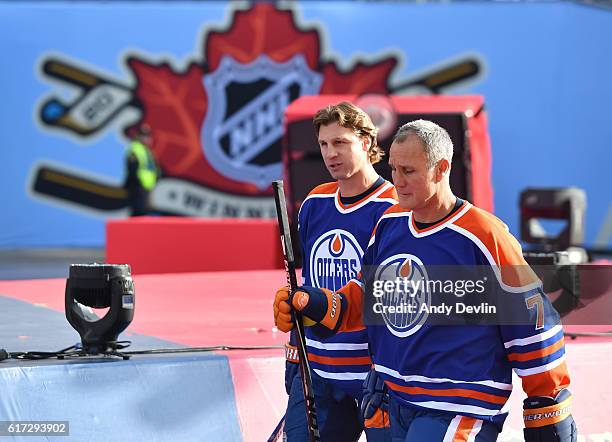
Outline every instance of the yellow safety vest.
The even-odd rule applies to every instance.
[[[157,182],[158,174],[158,169],[150,149],[142,143],[138,141],[132,141],[130,145],[130,150],[127,155],[132,154],[136,157],[138,165],[137,176],[143,188],[147,190],[152,190]]]

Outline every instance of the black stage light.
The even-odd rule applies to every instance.
[[[92,355],[103,354],[111,354],[122,356],[117,350],[122,347],[117,343],[118,335],[127,328],[133,319],[135,302],[135,295],[130,266],[126,264],[117,265],[113,264],[71,264],[68,276],[65,295],[65,311],[67,320],[80,335],[84,353]],[[109,309],[105,315],[100,319],[91,308]]]
[[[581,246],[584,238],[584,223],[586,204],[586,194],[584,190],[573,187],[564,188],[528,188],[520,194],[521,232],[521,239],[531,247],[523,253],[525,259],[543,283],[543,290],[548,294],[561,290],[559,296],[552,303],[562,317],[579,306],[580,292],[580,282],[578,266],[589,262],[586,250]],[[549,234],[539,220],[551,220],[563,223],[563,227],[558,234]]]
[[[529,244],[537,244],[547,251],[567,250],[569,247],[581,245],[584,239],[584,222],[586,206],[586,193],[581,189],[573,187],[565,188],[529,188],[523,191],[520,196],[521,230],[521,239]],[[540,223],[540,219],[553,220],[565,223],[564,228],[556,235],[551,235],[547,233]]]

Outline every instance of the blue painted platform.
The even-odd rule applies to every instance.
[[[221,355],[207,354],[177,357],[159,356],[137,356],[128,361],[116,359],[103,359],[30,362],[26,363],[3,361],[0,366],[0,420],[70,421],[70,441],[169,441],[174,440],[197,441],[242,441],[233,388],[227,357]],[[22,437],[15,440],[31,441],[31,437]]]
[[[70,441],[221,441],[243,441],[239,423],[233,383],[227,356],[210,353],[184,353],[180,355],[137,355],[126,361],[118,358],[92,357],[61,360],[51,359],[37,361],[8,359],[0,362],[0,421],[69,421]],[[74,344],[80,340],[78,335],[68,324],[63,314],[14,299],[0,296],[0,347],[12,352],[21,351],[56,351]],[[174,343],[152,337],[135,334],[124,334],[119,338],[132,340],[131,350],[178,347]],[[17,437],[12,440],[32,441],[32,437]],[[49,440],[69,439],[66,437],[54,437]]]

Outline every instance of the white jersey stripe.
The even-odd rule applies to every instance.
[[[339,350],[368,350],[368,343],[325,343],[314,340],[306,337],[306,345],[315,348],[325,350],[332,350],[330,351]]]
[[[335,195],[335,193],[331,193],[329,194],[312,194],[306,197],[302,203],[303,206],[304,201],[305,203],[308,199],[315,198],[333,198]]]
[[[525,346],[533,343],[545,341],[558,333],[562,331],[562,326],[559,324],[544,332],[524,338],[520,338],[509,341],[504,343],[504,347],[507,349],[514,346]]]
[[[482,427],[483,421],[481,420],[477,420],[474,425],[469,435],[467,442],[474,442],[476,437],[480,431]]]
[[[521,377],[542,373],[550,370],[560,365],[564,362],[567,356],[564,353],[562,356],[551,362],[540,366],[527,369],[523,369],[513,368],[516,374]]]
[[[386,213],[382,215],[378,222],[379,224],[381,220],[386,218],[405,217],[409,217],[411,212],[407,211],[405,212],[396,212]]]
[[[466,202],[465,206],[458,212],[450,218],[431,230],[426,230],[422,232],[417,232],[414,228],[412,224],[412,211],[408,221],[408,225],[411,232],[413,236],[419,238],[431,235],[441,230],[446,227],[451,227],[452,223],[464,215],[472,206],[469,202]]]
[[[352,279],[348,281],[351,282],[352,282],[356,284],[361,288],[363,288],[363,283],[359,280],[355,279]]]
[[[389,203],[392,205],[396,205],[399,203],[395,200],[390,198],[376,198],[372,201],[379,202],[384,202]]]
[[[367,247],[369,247],[375,242],[376,236],[377,235],[373,235],[367,245]]]
[[[381,188],[373,193],[360,203],[352,207],[346,209],[341,206],[339,201],[340,197],[339,192],[339,188],[336,192],[334,196],[334,201],[336,208],[339,212],[344,214],[353,212],[369,203],[369,202],[373,201],[380,195],[393,186],[387,180],[381,187]]]
[[[443,442],[453,442],[453,440],[459,424],[462,418],[461,414],[456,416],[456,417],[452,419],[450,423],[444,436]]]
[[[350,372],[336,373],[320,370],[316,368],[312,370],[321,377],[328,379],[341,380],[364,380],[367,376],[368,372],[358,373]]]
[[[438,410],[442,410],[461,413],[468,413],[477,415],[488,416],[494,416],[502,413],[498,410],[493,410],[481,407],[474,406],[470,405],[462,405],[453,403],[433,401],[426,401],[422,402],[408,401],[410,403],[427,408]]]
[[[405,382],[419,382],[442,383],[453,383],[470,384],[481,385],[507,391],[512,391],[512,384],[501,383],[490,380],[474,381],[468,381],[456,380],[445,378],[433,378],[417,375],[402,375],[396,371],[381,365],[375,364],[375,370],[377,371],[399,379]]]

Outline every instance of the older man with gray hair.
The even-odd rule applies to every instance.
[[[417,120],[401,126],[394,138],[391,148],[389,162],[398,194],[401,207],[412,209],[415,221],[423,225],[439,221],[452,215],[464,202],[455,197],[450,187],[450,175],[453,152],[453,144],[446,130],[431,121]]]

